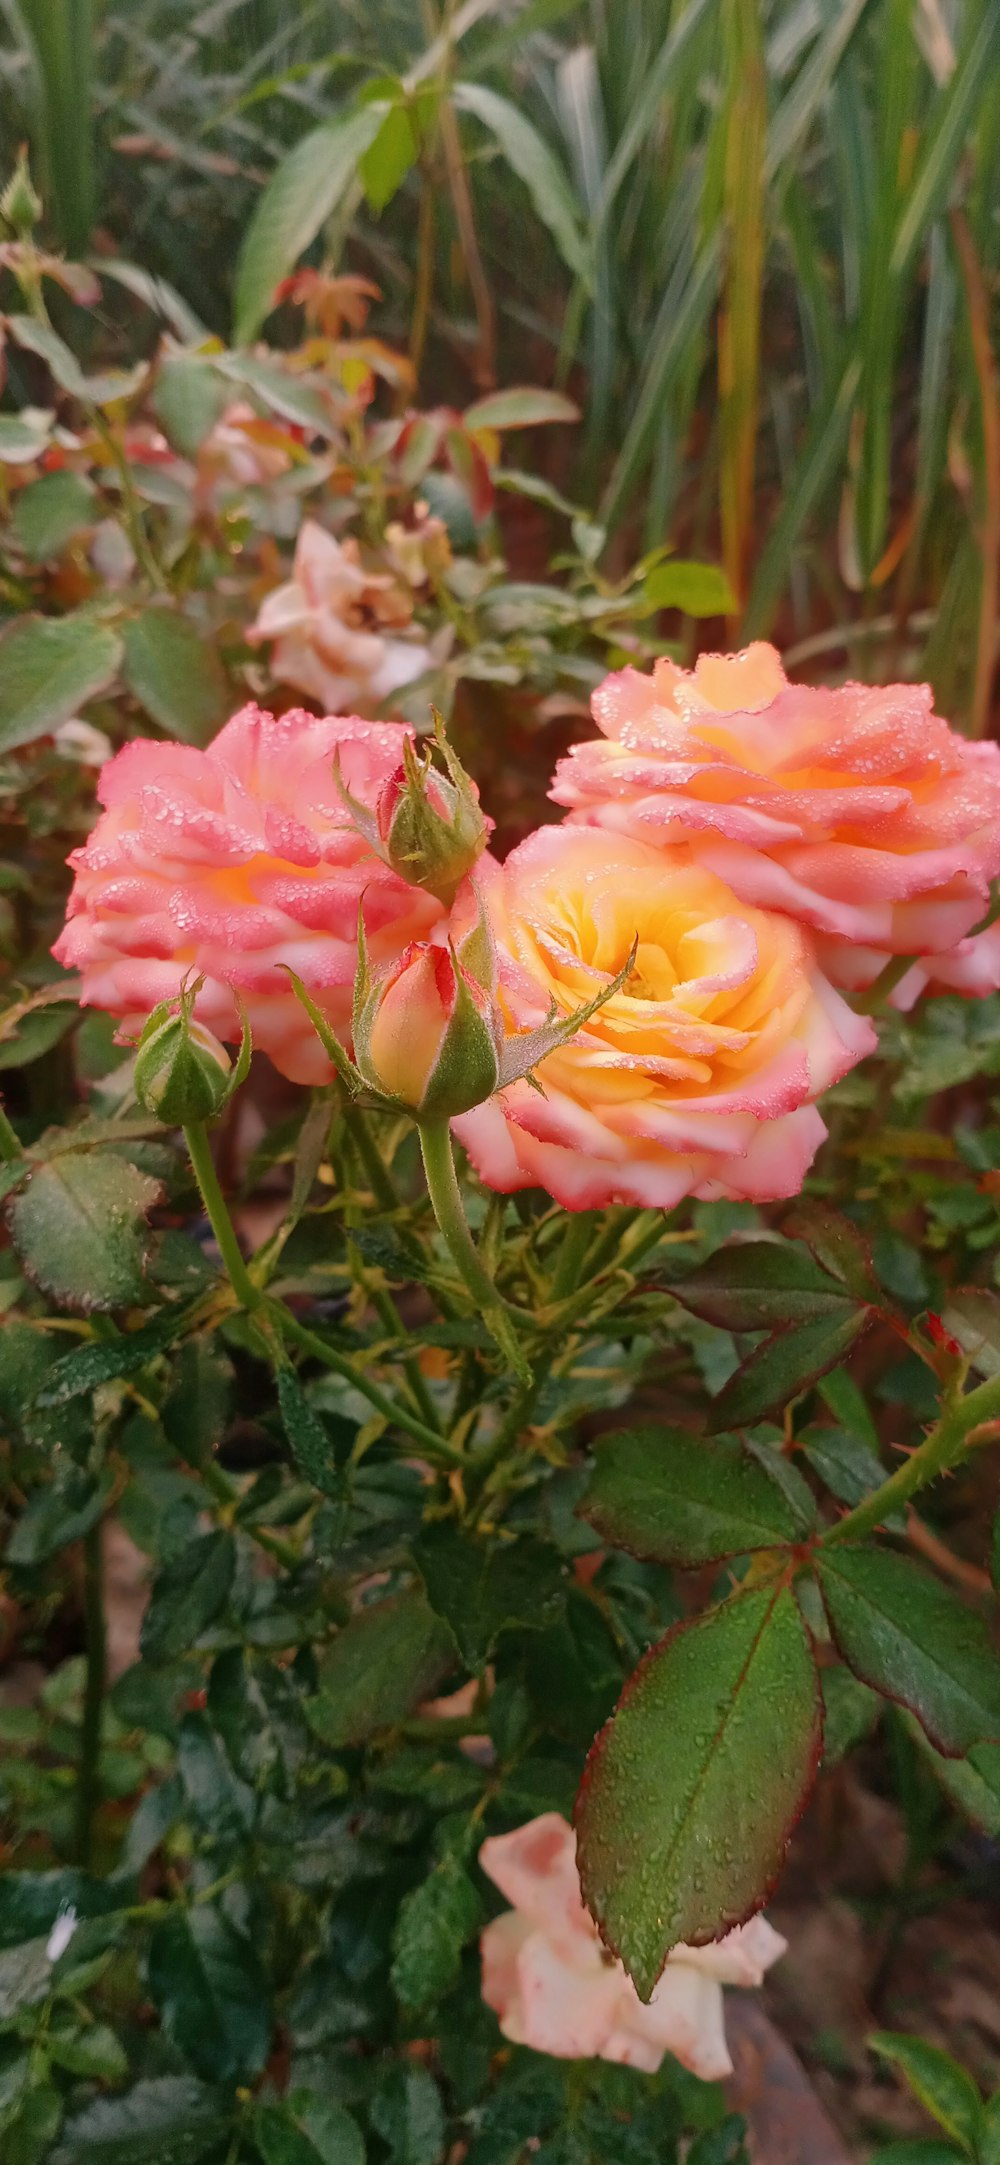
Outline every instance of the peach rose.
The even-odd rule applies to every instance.
[[[330,1066],[282,966],[292,967],[338,1032],[349,1031],[361,896],[373,965],[388,967],[412,940],[422,940],[445,915],[435,897],[402,881],[371,852],[350,818],[333,777],[334,754],[339,754],[344,781],[357,798],[371,807],[398,765],[406,732],[402,725],[288,712],[280,720],[249,705],[231,719],[207,750],[143,740],[128,744],[103,770],[98,792],[106,809],[86,843],[70,860],[76,875],[65,928],[53,951],[59,961],[83,974],[82,1000],[120,1017],[125,1033],[134,1033],[158,1001],[174,996],[186,974],[204,973],[196,1014],[220,1038],[234,1042],[240,1034],[236,994],[245,1002],[255,1042],[291,1080],[311,1083],[329,1080]]]
[[[743,901],[784,911],[823,935],[823,966],[842,984],[858,983],[858,948],[872,955],[867,983],[891,954],[942,955],[963,941],[986,913],[990,880],[1000,872],[1000,747],[966,741],[934,714],[928,686],[811,688],[788,682],[775,649],[758,641],[734,656],[703,655],[691,673],[662,658],[648,676],[630,667],[608,677],[592,698],[601,737],[575,746],[557,768],[552,794],[578,821],[613,829],[660,846],[695,841],[700,861],[726,880]],[[990,946],[980,958],[992,989],[1000,982],[1000,954]]]
[[[706,1948],[674,1947],[648,2006],[641,2002],[623,1966],[605,1952],[581,1898],[573,1830],[558,1813],[546,1813],[508,1835],[488,1839],[479,1850],[479,1865],[513,1906],[487,1926],[481,1938],[483,1998],[497,2014],[503,2036],[559,2058],[599,2057],[655,2073],[667,2051],[701,2079],[717,2080],[733,2072],[724,2029],[723,1984],[759,1986],[767,1969],[785,1950],[786,1942],[759,1915]]]
[[[252,645],[274,640],[269,669],[275,680],[293,685],[333,713],[345,707],[374,708],[431,667],[431,651],[422,640],[386,637],[379,627],[391,599],[392,578],[367,572],[360,563],[356,542],[340,542],[312,519],[302,524],[296,546],[292,579],[268,595],[246,637]]]
[[[567,826],[539,830],[513,852],[502,869],[486,863],[480,886],[498,950],[502,1004],[516,1030],[540,1023],[553,1003],[560,1014],[571,1013],[619,973],[638,939],[632,977],[572,1040],[540,1062],[542,1094],[521,1080],[453,1123],[485,1183],[501,1191],[542,1186],[568,1209],[593,1209],[615,1201],[669,1209],[687,1194],[768,1200],[796,1193],[826,1131],[812,1101],[876,1045],[871,1023],[855,1014],[817,969],[807,935],[790,918],[749,907],[686,850],[665,850],[595,829]]]

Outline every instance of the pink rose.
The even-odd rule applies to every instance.
[[[53,952],[64,965],[83,973],[82,1000],[120,1017],[126,1034],[136,1031],[156,1003],[175,994],[188,973],[205,974],[196,1009],[199,1019],[225,1041],[239,1039],[237,992],[245,1003],[256,1045],[292,1080],[310,1083],[329,1080],[330,1066],[282,966],[294,969],[338,1033],[349,1031],[361,896],[373,966],[386,968],[414,940],[424,939],[445,913],[434,897],[400,879],[371,852],[351,820],[332,775],[335,752],[349,790],[371,808],[399,762],[406,733],[402,725],[288,713],[278,719],[249,705],[231,719],[207,750],[143,740],[129,744],[103,769],[99,790],[105,810],[84,847],[70,858],[76,873],[66,924]]]
[[[553,1002],[559,1014],[572,1013],[619,973],[639,940],[631,978],[570,1042],[541,1061],[538,1074],[544,1095],[522,1080],[453,1123],[484,1182],[502,1192],[540,1185],[568,1209],[591,1209],[616,1201],[668,1209],[686,1195],[770,1200],[796,1193],[826,1131],[812,1101],[876,1045],[871,1023],[855,1014],[817,969],[808,936],[786,916],[746,906],[690,853],[570,825],[539,830],[511,854],[502,870],[486,863],[479,882],[498,951],[502,1002],[514,1030],[543,1022]]]
[[[891,954],[938,955],[954,948],[985,915],[990,881],[1000,870],[1000,747],[967,742],[934,714],[928,686],[811,688],[787,682],[775,649],[757,642],[736,656],[703,656],[691,673],[662,658],[647,676],[630,667],[608,677],[592,698],[601,738],[578,744],[558,766],[552,794],[578,821],[613,829],[660,846],[685,842],[747,903],[783,910],[824,936],[823,963],[841,984],[857,982],[853,949],[874,950],[882,962]]]
[[[299,531],[291,580],[268,595],[246,637],[252,645],[274,640],[270,663],[271,675],[314,698],[325,711],[377,707],[427,670],[433,658],[424,641],[386,637],[379,627],[394,582],[388,576],[369,573],[360,563],[356,542],[342,543],[313,520],[306,520]]]
[[[486,1927],[481,1940],[483,1998],[498,2015],[503,2036],[551,2055],[566,2058],[598,2057],[655,2073],[667,2051],[703,2080],[718,2080],[733,2071],[724,2031],[723,1983],[756,1987],[787,1944],[762,1917],[755,1917],[714,1944],[700,1948],[674,1947],[648,2006],[641,2002],[624,1968],[605,1952],[581,1898],[573,1830],[558,1813],[546,1813],[506,1836],[487,1839],[478,1853],[481,1867],[513,1906]]]

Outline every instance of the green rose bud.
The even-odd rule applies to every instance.
[[[336,771],[339,789],[356,825],[377,856],[402,879],[435,895],[449,909],[464,878],[473,868],[486,845],[491,825],[481,811],[475,786],[447,742],[439,716],[435,740],[448,773],[442,774],[432,763],[432,748],[419,755],[410,739],[405,740],[402,762],[383,787],[374,812],[353,797]]]
[[[208,1029],[192,1018],[183,1000],[180,1012],[159,1008],[148,1021],[140,1039],[134,1068],[134,1090],[141,1107],[169,1126],[190,1126],[212,1118],[222,1111],[232,1091],[232,1065],[227,1051]]]
[[[41,217],[43,206],[31,179],[26,146],[22,145],[19,151],[16,167],[0,198],[0,217],[23,239],[29,235]]]

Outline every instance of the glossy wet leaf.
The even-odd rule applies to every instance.
[[[476,1932],[483,1918],[479,1896],[460,1858],[448,1850],[426,1878],[406,1896],[401,1904],[393,1937],[392,1983],[402,2006],[416,2012],[434,2003],[452,1986],[458,1973],[462,1949]]]
[[[83,1152],[62,1155],[36,1168],[26,1186],[8,1206],[8,1224],[25,1269],[31,1279],[63,1305],[80,1311],[110,1310],[149,1299],[144,1270],[152,1237],[144,1215],[160,1197],[160,1184],[126,1160],[110,1153]]]
[[[639,1556],[688,1567],[801,1540],[804,1530],[802,1518],[761,1460],[750,1455],[739,1442],[695,1436],[686,1430],[650,1427],[615,1433],[599,1442],[593,1472],[578,1511],[608,1541]]]
[[[565,1590],[558,1552],[531,1536],[505,1541],[469,1538],[452,1520],[426,1526],[414,1546],[414,1554],[432,1609],[448,1625],[462,1659],[470,1669],[481,1671],[505,1628],[541,1629],[553,1618]]]
[[[259,2103],[253,2123],[253,2139],[265,2165],[365,2165],[365,2145],[356,2121],[335,2099],[300,2089],[278,2103]]]
[[[841,1303],[838,1312],[784,1331],[776,1331],[750,1354],[724,1386],[712,1406],[712,1426],[717,1429],[746,1426],[783,1413],[786,1406],[842,1360],[868,1328],[870,1311],[855,1304]]]
[[[455,1662],[453,1635],[431,1609],[421,1590],[411,1589],[398,1596],[369,1604],[338,1632],[319,1662],[319,1693],[306,1702],[305,1711],[315,1733],[333,1748],[360,1741],[405,1718],[421,1699],[431,1694]]]
[[[218,2083],[246,2082],[260,2072],[269,2051],[272,2021],[266,1982],[252,1944],[213,1904],[195,1905],[185,1910],[178,1907],[153,1930],[148,1959],[148,1984],[167,2036],[202,2079]]]
[[[834,1544],[817,1554],[817,1571],[831,1627],[842,1657],[864,1682],[912,1710],[939,1751],[958,1759],[981,1741],[1000,1738],[1000,1664],[983,1619],[910,1559],[870,1545],[845,1545]]]
[[[218,1528],[189,1543],[158,1574],[142,1628],[141,1645],[144,1657],[154,1663],[166,1661],[188,1651],[209,1623],[216,1617],[229,1597],[235,1568],[235,1546],[231,1533]]]
[[[819,1689],[809,1639],[793,1593],[776,1582],[735,1594],[723,1605],[667,1634],[635,1672],[588,1759],[577,1807],[578,1854],[585,1897],[606,1940],[626,1964],[642,1996],[649,1998],[671,1946],[710,1940],[744,1919],[762,1903],[782,1863],[786,1842],[814,1779],[820,1743]]]
[[[230,2119],[219,2091],[183,2075],[169,2075],[138,2082],[118,2096],[96,2098],[70,2119],[51,2165],[153,2165],[199,2165],[214,2154],[214,2145],[223,2141]]]

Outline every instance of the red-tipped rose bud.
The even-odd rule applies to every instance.
[[[383,786],[374,814],[354,799],[338,774],[340,790],[358,828],[375,852],[402,879],[435,895],[449,909],[461,884],[485,848],[491,825],[481,810],[475,785],[450,747],[439,722],[435,740],[448,772],[443,774],[433,766],[431,748],[418,755],[410,738],[404,741],[403,760]]]
[[[355,1055],[359,1069],[372,1088],[404,1105],[420,1119],[449,1119],[484,1102],[496,1089],[499,1078],[499,1060],[492,1016],[481,990],[447,948],[413,945],[389,974],[371,987],[355,1021]]]

